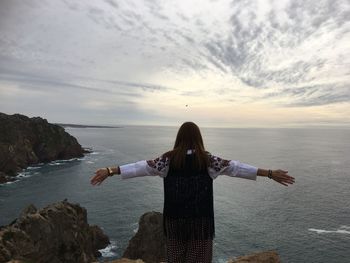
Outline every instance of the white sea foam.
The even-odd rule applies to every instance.
[[[72,159],[68,159],[58,160],[52,161],[48,164],[52,166],[57,165],[64,165],[65,163],[74,161],[79,160],[83,160],[83,158],[70,158]]]
[[[77,158],[70,158],[72,159],[65,160],[63,161],[69,162],[74,161],[79,159]]]
[[[113,257],[117,255],[116,250],[118,248],[116,243],[118,242],[114,241],[109,241],[112,243],[110,244],[105,248],[98,251],[101,252],[103,258],[104,257]]]
[[[86,161],[86,163],[90,164],[94,164],[96,162],[90,161]]]
[[[14,181],[10,181],[3,184],[12,184],[18,182],[20,180],[16,180]]]
[[[25,169],[30,170],[34,170],[39,169],[42,167],[38,166],[30,166]]]
[[[319,234],[330,233],[346,234],[350,234],[350,232],[350,227],[345,225],[343,225],[336,230],[330,230],[318,229],[310,228],[307,230],[312,231],[313,231]],[[349,229],[349,230],[347,230],[345,229]]]
[[[138,222],[134,223],[130,226],[135,227],[133,230],[134,233],[137,233],[138,229]]]
[[[63,165],[63,163],[59,162],[52,162],[48,164],[51,166],[56,166]]]
[[[32,176],[32,174],[27,172],[22,172],[18,173],[19,174],[15,177],[17,178],[21,178],[28,177]]]

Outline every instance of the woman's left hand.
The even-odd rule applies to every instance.
[[[106,168],[101,168],[97,170],[96,169],[95,175],[90,181],[92,185],[97,185],[95,184],[100,185],[108,176],[108,172]]]
[[[288,186],[288,184],[293,184],[295,182],[295,178],[291,176],[288,175],[288,171],[284,171],[284,170],[279,169],[277,170],[272,170],[272,179],[279,183],[283,185]]]

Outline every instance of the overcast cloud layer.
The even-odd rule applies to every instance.
[[[141,124],[176,125],[189,119],[210,126],[276,126],[324,124],[350,125],[350,4],[348,0],[310,1],[301,0],[281,1],[250,1],[246,0],[222,1],[209,1],[107,0],[103,1],[15,0],[0,0],[0,111],[12,114],[17,112],[31,116],[42,116],[53,122],[64,122],[90,124]]]

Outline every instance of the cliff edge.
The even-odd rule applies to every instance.
[[[48,123],[47,120],[39,117],[30,118],[26,116],[19,114],[8,115],[0,112],[0,184],[9,181],[13,181],[17,173],[30,165],[48,162],[60,159],[68,159],[82,157],[85,151],[74,137],[67,133],[64,128],[58,125]]]
[[[8,225],[0,227],[0,262],[15,263],[47,262],[54,263],[88,263],[93,262],[98,263],[96,258],[101,255],[98,250],[106,247],[109,243],[109,239],[97,225],[90,226],[87,222],[87,210],[78,204],[69,203],[66,199],[64,201],[51,204],[40,210],[32,205],[27,206],[23,211],[20,216]],[[150,263],[165,262],[165,253],[166,249],[165,242],[162,231],[162,214],[158,212],[148,212],[140,217],[138,231],[131,240],[121,259],[110,261],[107,263]],[[257,252],[253,254],[230,259],[227,263],[281,263],[278,255],[276,251],[267,251]]]
[[[138,231],[131,239],[123,255],[124,261],[115,260],[108,263],[131,262],[140,262],[135,260],[142,260],[141,262],[148,263],[165,262],[166,246],[162,226],[162,213],[158,212],[147,212],[140,217]],[[280,259],[276,251],[272,250],[266,251],[257,252],[253,254],[239,257],[229,260],[228,263],[281,263]],[[126,259],[132,259],[129,261]]]
[[[87,210],[78,204],[69,203],[66,199],[64,201],[51,204],[39,211],[35,206],[30,205],[24,209],[20,216],[7,226],[0,227],[0,262],[6,262],[10,261],[15,262],[40,262],[63,263],[91,262],[96,260],[96,256],[100,256],[99,249],[105,248],[109,243],[109,239],[97,225],[90,226],[87,222]]]

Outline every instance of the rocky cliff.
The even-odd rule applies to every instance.
[[[0,112],[0,184],[9,181],[20,171],[27,166],[43,162],[48,162],[59,159],[69,159],[78,157],[82,157],[85,151],[73,136],[65,132],[64,128],[58,125],[48,123],[47,120],[39,117],[30,118],[26,116],[18,114],[8,115]]]
[[[264,251],[262,252],[258,252],[248,255],[239,257],[236,259],[231,259],[226,263],[281,263],[281,262],[278,255],[275,251]],[[126,259],[128,258],[123,258],[117,260],[106,262],[109,263],[145,263],[144,261],[140,259],[136,260]]]
[[[24,209],[20,216],[9,225],[0,228],[0,262],[5,262],[19,260],[16,262],[31,262],[36,263],[40,262],[61,263],[85,263],[95,261],[95,257],[100,255],[98,250],[106,247],[109,243],[109,239],[98,226],[90,226],[87,222],[87,211],[79,205],[70,203],[66,200],[52,204],[40,210],[31,205]]]
[[[166,245],[162,226],[163,222],[162,218],[162,214],[158,212],[147,212],[140,217],[138,231],[130,241],[123,255],[124,258],[135,259],[142,259],[145,263],[152,262],[158,262],[165,261]]]
[[[141,260],[146,263],[164,262],[165,260],[166,247],[162,226],[162,214],[158,212],[148,212],[140,217],[138,231],[130,241],[122,257],[134,260]],[[278,255],[276,251],[270,250],[272,251],[263,251],[229,260],[228,263],[281,263]],[[138,261],[127,261],[119,261],[118,260],[109,262],[109,263],[130,262],[140,262]]]
[[[21,263],[42,263],[46,262],[55,263],[86,263],[93,262],[98,263],[96,257],[100,256],[99,249],[105,248],[109,243],[109,239],[97,225],[91,226],[87,224],[87,214],[86,210],[77,204],[69,203],[66,199],[64,201],[52,204],[40,210],[31,205],[25,208],[19,217],[7,226],[0,227],[0,263],[4,262]],[[164,262],[166,249],[165,242],[162,232],[162,214],[158,212],[148,212],[141,216],[137,233],[131,240],[121,259],[110,261],[107,263],[153,263]],[[276,251],[263,251],[229,260],[228,263],[281,263],[278,255]]]
[[[276,251],[270,250],[272,251],[267,251],[257,252],[249,255],[243,256],[241,256],[235,259],[231,259],[226,263],[281,263],[280,259]]]

